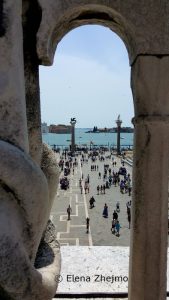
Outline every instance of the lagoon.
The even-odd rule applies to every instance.
[[[84,145],[89,147],[91,143],[94,145],[100,145],[98,146],[104,145],[110,147],[116,146],[117,142],[117,133],[85,133],[90,130],[92,129],[90,128],[76,128],[75,131],[75,139],[77,146],[84,146]],[[48,133],[42,135],[43,141],[47,144],[51,146],[54,145],[61,147],[69,147],[71,140],[71,134],[60,134]],[[132,133],[121,133],[121,146],[133,146],[133,138],[134,134]]]

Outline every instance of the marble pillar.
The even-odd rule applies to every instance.
[[[160,57],[156,56],[139,56],[132,67],[132,86],[135,109],[135,117],[133,122],[135,126],[133,175],[132,216],[131,250],[130,259],[129,300],[162,300],[166,299],[166,281],[167,259],[167,248],[168,232],[167,228],[168,222],[168,182],[169,160],[169,56]]]

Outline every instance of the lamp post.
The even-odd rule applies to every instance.
[[[71,118],[70,125],[71,123],[71,152],[74,153],[76,149],[75,148],[75,130],[76,118]]]
[[[120,115],[119,115],[116,121],[117,127],[117,155],[120,155],[121,152],[120,147],[120,137],[121,127],[122,121],[120,119]]]

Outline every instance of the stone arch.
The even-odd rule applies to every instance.
[[[55,52],[58,44],[65,35],[71,30],[83,25],[102,25],[107,27],[118,35],[122,40],[126,46],[129,57],[130,62],[132,62],[135,50],[134,30],[132,24],[127,20],[125,16],[119,13],[119,12],[108,5],[92,4],[78,5],[74,7],[70,7],[65,10],[58,9],[58,7],[52,7],[56,13],[49,11],[50,4],[45,8],[43,3],[42,10],[42,19],[39,30],[37,34],[37,53],[41,64],[46,65],[52,65]]]

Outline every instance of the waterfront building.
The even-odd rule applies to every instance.
[[[69,125],[65,125],[61,124],[57,125],[51,124],[49,127],[49,133],[64,134],[70,134],[71,132],[71,126]]]

